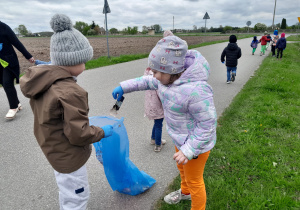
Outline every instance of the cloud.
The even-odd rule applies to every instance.
[[[108,28],[116,28],[121,30],[129,26],[138,26],[139,30],[144,26],[150,26],[156,24],[160,24],[163,29],[173,29],[173,16],[174,18],[174,28],[191,29],[195,25],[203,28],[206,22],[202,19],[207,11],[211,19],[206,20],[208,28],[229,25],[235,27],[245,27],[247,21],[251,21],[253,26],[257,23],[263,23],[270,26],[273,20],[274,0],[254,0],[250,1],[230,0],[217,0],[213,1],[209,0],[186,0],[182,1],[174,0],[107,0],[112,13],[107,14],[108,20]],[[104,4],[104,1],[94,0],[87,0],[83,1],[73,0],[64,1],[58,0],[30,0],[28,1],[14,0],[0,2],[1,14],[0,20],[8,24],[11,28],[15,28],[22,24],[26,26],[31,32],[51,31],[49,23],[52,16],[57,13],[62,13],[68,15],[71,19],[73,24],[77,21],[82,21],[91,24],[93,20],[94,22],[103,28],[105,15],[102,13]],[[286,18],[288,25],[292,25],[298,22],[297,18],[299,15],[299,7],[296,7],[295,0],[287,0],[283,1],[277,1],[275,23],[281,23],[282,18]]]

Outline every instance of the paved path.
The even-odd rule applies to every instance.
[[[37,143],[33,134],[33,116],[27,99],[21,94],[19,85],[16,85],[19,97],[24,108],[13,121],[7,121],[3,118],[8,110],[7,100],[4,90],[0,88],[1,105],[0,110],[0,137],[1,141],[0,154],[0,210],[38,210],[59,209],[58,202],[58,193],[53,170],[47,161]],[[160,198],[167,187],[178,174],[175,163],[172,159],[174,152],[174,146],[163,127],[163,138],[168,140],[161,153],[155,153],[149,143],[152,126],[152,122],[143,117],[144,92],[137,92],[125,95],[125,100],[118,115],[125,118],[124,123],[127,129],[130,142],[130,158],[136,166],[156,179],[157,183],[148,191],[138,196],[131,196],[112,191],[106,179],[103,168],[96,160],[94,150],[91,157],[87,163],[91,193],[88,209],[93,210],[101,209],[118,210],[146,210],[151,209],[156,201]],[[230,103],[234,97],[253,74],[265,57],[259,55],[259,48],[255,55],[251,55],[250,43],[252,38],[238,40],[238,44],[242,49],[242,57],[239,61],[236,80],[233,84],[226,84],[226,66],[220,62],[220,55],[227,43],[223,43],[202,47],[197,49],[205,56],[211,66],[211,75],[209,81],[214,90],[214,99],[219,117],[223,111]],[[90,116],[103,115],[109,115],[109,110],[114,103],[111,93],[114,87],[118,85],[120,81],[136,77],[142,75],[147,63],[147,58],[135,61],[86,71],[78,77],[78,83],[89,92]]]

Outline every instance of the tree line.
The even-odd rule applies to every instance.
[[[272,26],[268,26],[262,23],[256,23],[253,28],[247,27],[241,27],[223,26],[221,25],[217,28],[212,27],[210,28],[200,27],[198,28],[195,24],[192,30],[174,29],[174,32],[193,32],[200,33],[205,31],[210,32],[216,32],[225,33],[228,31],[235,31],[246,32],[250,30],[253,31],[261,31],[266,30],[270,31],[274,28]],[[107,31],[102,27],[101,27],[93,21],[89,24],[82,21],[76,21],[74,27],[84,35],[86,36],[105,35]],[[130,35],[135,35],[139,33],[147,34],[149,29],[153,29],[155,33],[160,33],[164,30],[162,28],[159,24],[155,24],[150,26],[143,26],[140,33],[137,26],[132,26],[134,27],[129,26],[120,31],[116,28],[109,29],[109,33],[113,35],[115,34]],[[20,25],[14,29],[15,33],[25,36],[37,36],[27,29],[25,25]],[[288,26],[285,18],[283,18],[281,24],[279,23],[275,25],[275,28],[280,29],[295,29],[299,28],[299,22],[291,26]]]
[[[100,35],[104,35],[106,34],[106,30],[102,27],[101,27],[93,21],[92,22],[91,24],[86,23],[82,21],[76,21],[73,27],[79,31],[84,35],[87,36]],[[113,34],[134,35],[139,33],[138,26],[129,26],[120,31],[118,29],[114,28],[109,29],[109,34]],[[14,29],[14,32],[19,35],[26,36],[35,36],[39,33],[33,33],[27,29],[28,28],[24,25],[19,25],[18,27]],[[148,26],[150,27],[144,26],[142,28],[142,33],[144,34],[148,33],[148,29],[154,29],[156,33],[158,33],[162,32],[162,27],[158,24],[154,24],[156,25]]]

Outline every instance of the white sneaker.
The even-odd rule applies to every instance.
[[[153,139],[151,139],[150,143],[151,145],[155,145],[155,140]],[[166,140],[164,139],[162,139],[161,142],[162,145],[165,145],[166,144]]]
[[[230,81],[225,82],[228,84],[229,84],[232,82]]]
[[[191,195],[186,195],[181,193],[181,189],[178,190],[173,192],[172,192],[164,197],[164,201],[169,204],[176,204],[180,202],[182,200],[191,200]]]
[[[19,103],[17,108],[15,109],[10,109],[6,115],[5,118],[8,119],[14,119],[16,115],[16,114],[18,111],[23,109],[20,103]]]
[[[6,117],[4,118],[9,119],[14,119],[16,115],[17,111],[18,113],[18,108],[16,109],[10,109],[6,115]]]

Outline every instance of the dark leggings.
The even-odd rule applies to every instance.
[[[280,58],[282,58],[283,50],[283,49],[278,48],[277,51],[277,59],[279,56],[280,53]]]
[[[272,56],[275,56],[275,46],[272,45],[271,49],[272,53]]]
[[[0,70],[2,74],[2,84],[8,99],[9,103],[10,109],[15,109],[18,107],[19,101],[17,94],[17,92],[15,88],[14,83],[15,76],[12,71],[9,70],[8,67],[3,69],[1,65]]]

